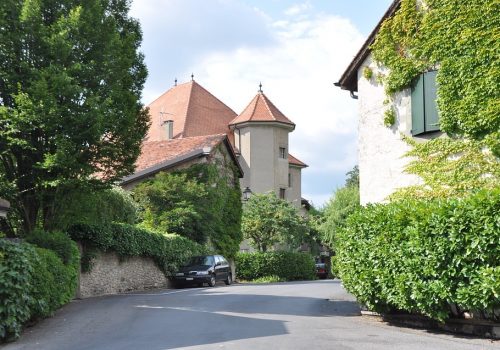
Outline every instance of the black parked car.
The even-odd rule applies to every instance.
[[[217,281],[224,281],[226,285],[230,285],[232,282],[232,277],[231,268],[225,257],[218,255],[209,255],[205,256],[197,256],[193,257],[183,266],[174,275],[173,280],[176,285],[181,285],[194,284],[202,287],[205,282],[211,287],[215,286]]]
[[[321,279],[326,279],[328,276],[328,271],[327,267],[325,263],[317,263],[315,264],[316,268],[316,276]]]

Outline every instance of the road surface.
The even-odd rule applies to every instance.
[[[230,286],[218,285],[214,288],[196,288],[169,290],[101,297],[74,301],[57,312],[55,316],[25,330],[20,340],[2,347],[6,350],[34,349],[49,350],[108,350],[149,349],[153,350],[174,349],[267,349],[306,349],[310,350],[327,349],[396,349],[400,350],[427,349],[500,349],[499,342],[393,326],[361,316],[357,305],[352,297],[345,292],[338,280],[324,280],[260,285],[238,284]]]

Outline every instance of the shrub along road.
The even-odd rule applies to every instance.
[[[215,288],[200,288],[157,291],[153,292],[102,297],[75,301],[58,311],[54,317],[43,321],[34,327],[26,329],[20,340],[4,347],[5,350],[24,349],[70,349],[74,350],[95,349],[164,349],[187,348],[220,349],[433,349],[498,349],[498,342],[434,333],[418,330],[391,326],[359,316],[359,309],[350,295],[345,292],[338,281],[320,281],[284,283],[265,285],[233,285],[228,287],[219,285]]]

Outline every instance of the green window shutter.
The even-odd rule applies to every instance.
[[[424,121],[424,82],[423,75],[420,75],[417,80],[414,84],[411,90],[411,102],[412,120],[412,124],[411,135],[417,135],[425,132]]]
[[[434,131],[439,130],[439,119],[436,99],[437,101],[436,71],[432,71],[424,74],[424,90],[425,112],[425,131]]]

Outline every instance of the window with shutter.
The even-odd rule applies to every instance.
[[[431,71],[420,75],[413,85],[411,91],[412,130],[411,131],[412,135],[418,135],[426,132],[437,131],[439,130],[439,117],[437,109],[437,100],[436,71]]]

